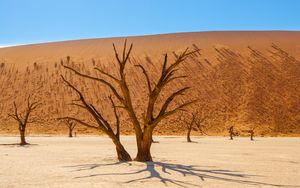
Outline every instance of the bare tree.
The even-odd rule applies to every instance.
[[[248,134],[249,134],[250,140],[253,141],[254,141],[254,139],[255,129],[253,128],[250,129],[241,131]]]
[[[114,102],[111,96],[109,98],[113,108],[115,117],[116,119],[116,134],[114,131],[111,125],[95,107],[94,105],[87,102],[83,94],[73,85],[62,76],[61,76],[63,81],[65,82],[68,87],[69,87],[77,93],[79,97],[79,99],[74,101],[78,101],[82,104],[76,103],[72,103],[70,104],[84,109],[92,116],[96,123],[96,125],[74,117],[65,117],[59,118],[57,119],[64,120],[71,120],[76,122],[84,126],[98,130],[102,131],[103,132],[108,135],[115,145],[119,161],[132,161],[131,157],[122,144],[121,145],[120,138],[120,123],[119,116],[117,112],[117,107]]]
[[[228,130],[230,138],[230,140],[234,140],[233,139],[234,136],[238,136],[238,131],[237,133],[234,129],[234,126],[230,126]]]
[[[254,137],[253,139],[254,135],[254,130],[253,129],[249,131],[250,135],[250,140],[253,141],[254,141]]]
[[[261,125],[257,124],[252,124],[250,127],[250,129],[248,131],[250,138],[251,141],[254,141],[255,130]]]
[[[190,122],[186,121],[183,121],[186,123],[187,129],[187,142],[192,142],[191,138],[190,137],[191,132],[194,126],[195,120],[196,122],[196,117],[194,113],[192,115],[192,120],[191,118]]]
[[[63,122],[66,126],[68,129],[68,134],[70,138],[73,137],[73,131],[75,128],[77,124],[76,121],[71,120],[69,119],[65,119]]]
[[[198,131],[202,134],[205,134],[204,128],[202,123],[205,119],[205,117],[200,117],[199,113],[197,112],[193,112],[192,114],[191,112],[191,117],[184,117],[184,115],[180,116],[183,118],[179,119],[186,125],[187,131],[187,142],[192,142],[191,137],[190,139],[191,131],[193,130]]]
[[[234,136],[233,128],[235,127],[231,126],[230,127],[228,130],[230,136],[230,140],[233,140],[233,134]]]
[[[20,140],[20,145],[24,145],[28,144],[26,141],[25,137],[26,129],[28,124],[31,123],[37,122],[37,119],[31,117],[32,112],[38,108],[41,104],[39,101],[31,101],[31,95],[29,95],[27,99],[27,105],[25,110],[23,113],[18,111],[18,108],[16,102],[13,102],[14,112],[7,115],[17,121],[19,125],[18,126],[21,142]]]
[[[129,116],[135,131],[137,147],[138,152],[135,158],[136,161],[152,161],[152,158],[150,150],[152,142],[152,134],[154,129],[156,128],[160,121],[181,110],[185,107],[195,102],[196,101],[191,101],[185,102],[178,106],[172,109],[168,109],[173,100],[177,97],[184,94],[190,87],[184,87],[174,92],[166,98],[157,115],[153,113],[156,108],[156,102],[162,90],[171,82],[178,79],[187,77],[185,76],[176,76],[178,66],[184,62],[190,56],[198,52],[198,49],[190,52],[188,48],[180,54],[173,53],[174,55],[174,62],[168,65],[168,55],[165,54],[160,76],[158,80],[155,84],[152,84],[148,73],[143,65],[137,63],[136,67],[140,68],[146,80],[148,91],[148,99],[147,106],[145,110],[145,114],[142,121],[140,121],[135,111],[132,100],[126,77],[125,69],[133,46],[132,43],[127,51],[126,40],[123,49],[122,55],[120,56],[116,49],[114,43],[113,45],[116,59],[118,63],[119,73],[118,77],[115,76],[98,68],[94,68],[108,79],[104,79],[95,77],[81,73],[73,68],[68,66],[63,66],[80,76],[92,80],[98,81],[108,87],[121,104],[123,109],[125,109]],[[114,87],[115,83],[118,87]]]

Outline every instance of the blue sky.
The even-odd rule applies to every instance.
[[[66,40],[89,38],[141,35],[180,32],[203,31],[228,30],[300,30],[300,0],[0,0],[0,46]]]

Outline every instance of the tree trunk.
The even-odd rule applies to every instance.
[[[233,140],[233,133],[230,133],[230,140]]]
[[[20,128],[20,141],[21,139],[20,145],[24,145],[28,144],[25,139],[25,130],[21,130]]]
[[[254,134],[252,131],[250,137],[251,137],[251,141],[255,141],[254,140],[253,138]]]
[[[121,144],[121,148],[120,146],[116,146],[117,156],[118,154],[118,160],[121,161],[132,161],[131,156],[129,154]]]
[[[72,132],[73,131],[70,127],[69,129],[69,137],[73,137]]]
[[[136,157],[134,160],[137,161],[141,162],[152,161],[152,158],[150,150],[151,149],[152,139],[152,132],[149,130],[150,131],[146,130],[141,138],[142,139],[138,139],[137,144],[137,149],[138,149]]]
[[[128,152],[126,150],[123,146],[118,138],[114,135],[109,135],[116,147],[117,154],[119,162],[120,161],[132,161],[132,159]]]
[[[189,126],[187,134],[187,142],[192,142],[190,137],[191,131],[192,130]]]

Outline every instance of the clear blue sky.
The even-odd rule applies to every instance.
[[[0,0],[0,46],[7,45],[66,40],[88,38],[141,35],[180,32],[202,31],[225,30],[300,30],[300,0]]]

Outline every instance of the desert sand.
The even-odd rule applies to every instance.
[[[110,38],[87,39],[68,41],[63,41],[48,43],[25,45],[4,48],[0,48],[0,60],[4,61],[8,63],[13,63],[18,64],[20,68],[26,64],[36,62],[45,62],[53,64],[55,62],[67,56],[71,56],[76,60],[90,60],[91,58],[108,60],[114,57],[112,49],[112,43],[118,45],[122,45],[126,37],[134,46],[133,55],[137,57],[148,55],[155,58],[159,58],[166,52],[176,51],[195,44],[203,50],[203,55],[207,58],[211,58],[215,57],[215,52],[214,48],[220,46],[224,46],[242,53],[243,54],[247,53],[247,47],[250,46],[256,49],[266,52],[267,50],[273,43],[279,46],[298,58],[300,57],[300,32],[286,31],[216,31],[214,32],[202,32],[176,33],[155,35],[141,36],[118,37]],[[103,61],[104,65],[110,63],[110,61]]]
[[[270,31],[244,31],[220,32],[177,33],[173,34],[127,37],[128,41],[134,45],[130,64],[126,70],[136,112],[141,117],[144,110],[144,102],[147,96],[145,79],[140,71],[136,69],[133,65],[141,63],[146,67],[153,83],[158,79],[164,53],[174,51],[178,53],[188,47],[193,48],[194,43],[200,50],[200,55],[189,60],[180,68],[179,75],[188,75],[188,78],[174,82],[164,90],[158,104],[162,106],[162,101],[173,91],[181,87],[190,86],[191,88],[187,95],[177,100],[198,99],[200,103],[193,107],[194,111],[204,111],[206,131],[211,135],[222,135],[226,134],[228,127],[234,125],[242,135],[244,130],[256,128],[258,135],[284,135],[291,136],[300,135],[300,103],[300,89],[299,85],[300,77],[300,32]],[[66,60],[66,56],[71,56],[71,66],[81,71],[94,76],[99,74],[92,68],[96,66],[116,76],[117,70],[113,52],[112,43],[116,44],[118,50],[122,49],[124,37],[115,38],[91,39],[19,46],[0,49],[0,134],[17,134],[16,123],[7,118],[6,114],[11,113],[13,100],[22,108],[22,102],[40,85],[44,86],[39,96],[44,105],[36,112],[39,117],[45,119],[43,125],[32,125],[28,128],[31,134],[64,134],[64,128],[56,121],[51,120],[62,116],[76,114],[78,110],[67,105],[76,97],[62,82],[60,75],[65,75],[67,79],[76,84],[85,95],[109,121],[114,121],[110,105],[107,101],[107,97],[110,93],[108,88],[102,85],[87,81],[71,74],[62,67],[61,59]],[[185,126],[178,123],[178,114],[161,123],[162,127],[156,130],[156,134],[165,135],[182,135],[186,133]],[[128,116],[124,112],[121,116],[122,120],[122,134],[133,134],[132,128],[128,123]],[[88,134],[99,134],[81,127],[78,132]],[[88,115],[80,112],[81,117],[88,120]]]
[[[154,157],[154,162],[144,163],[135,162],[119,163],[116,159],[113,145],[107,137],[78,137],[74,138],[56,137],[28,137],[28,141],[33,145],[22,147],[10,144],[18,142],[19,137],[0,137],[0,168],[0,187],[119,187],[227,187],[231,188],[236,187],[300,187],[300,138],[257,138],[252,142],[247,138],[237,138],[232,141],[225,137],[193,137],[194,143],[186,143],[185,137],[165,136],[154,137],[160,143],[155,143],[152,147],[152,153]],[[129,152],[134,156],[135,150],[135,142],[133,136],[123,136],[122,139]]]

